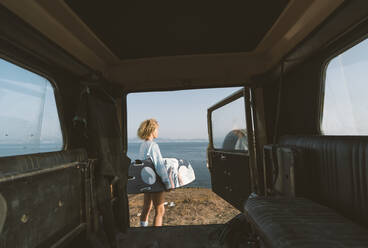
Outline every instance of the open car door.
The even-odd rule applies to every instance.
[[[250,96],[248,87],[238,91],[214,105],[208,109],[208,117],[209,145],[207,150],[208,164],[211,176],[212,189],[215,193],[241,211],[243,211],[244,203],[252,191],[252,184],[251,180],[252,176],[251,164],[253,152],[252,138],[253,134],[249,100]]]

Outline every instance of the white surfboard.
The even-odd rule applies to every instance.
[[[164,185],[155,171],[151,158],[143,161],[139,160],[134,161],[130,166],[128,172],[129,177],[128,178],[127,190],[129,194],[137,194],[147,192],[160,192],[165,190]],[[188,161],[182,159],[172,158],[164,158],[165,163],[169,178],[174,186],[173,188],[178,188],[187,185],[195,180],[195,174],[193,169],[191,165]]]
[[[172,181],[174,185],[174,188],[178,188],[186,185],[194,181],[195,179],[195,174],[193,169],[189,161],[181,159],[173,158],[164,158],[169,177]]]

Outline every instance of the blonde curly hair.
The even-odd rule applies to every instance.
[[[141,123],[137,131],[137,133],[138,137],[144,140],[148,139],[149,137],[155,130],[159,126],[157,120],[156,120],[152,118],[146,120]]]

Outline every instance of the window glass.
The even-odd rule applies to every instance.
[[[0,59],[0,157],[54,151],[58,151],[63,149],[63,139],[52,85],[46,78],[15,65],[4,60]]]
[[[326,70],[325,90],[321,128],[322,133],[328,135],[368,135],[368,100],[367,96],[368,88],[368,39],[353,47],[331,60]]]
[[[215,149],[229,150],[240,151],[248,151],[248,143],[246,129],[245,112],[245,108],[244,97],[242,97],[221,107],[217,109],[212,112],[212,122],[213,144]]]

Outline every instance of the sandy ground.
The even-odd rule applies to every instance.
[[[188,225],[211,224],[220,224],[225,223],[240,213],[240,212],[218,196],[209,189],[199,188],[183,188],[170,191],[165,193],[165,200],[167,204],[165,207],[165,214],[163,222],[164,225]],[[129,195],[130,217],[130,223],[131,227],[135,227],[139,226],[139,219],[142,203],[143,205],[143,194],[139,194],[137,195]],[[153,224],[154,211],[152,209],[149,220],[149,225]]]

